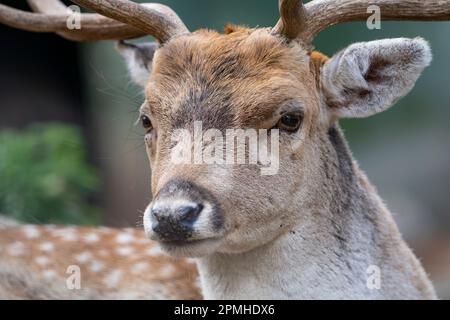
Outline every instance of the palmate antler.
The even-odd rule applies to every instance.
[[[300,0],[279,0],[280,19],[272,31],[283,35],[290,39],[298,38],[307,43],[311,43],[316,36],[322,31],[330,26],[346,22],[364,21],[372,14],[367,12],[368,6],[375,5],[381,9],[381,19],[395,21],[405,20],[424,21],[439,21],[450,20],[450,0],[314,0],[304,5]]]
[[[71,30],[66,26],[70,13],[62,2],[58,0],[27,0],[34,12],[28,12],[16,9],[0,4],[0,23],[16,28],[34,32],[54,32],[66,38],[76,41],[116,40],[134,38],[146,35],[152,35],[161,42],[165,42],[174,36],[189,32],[185,25],[173,10],[163,4],[139,4],[125,0],[72,1],[86,8],[94,10],[99,13],[81,13],[81,30]]]

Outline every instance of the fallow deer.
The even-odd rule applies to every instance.
[[[196,258],[203,295],[206,299],[277,298],[435,299],[436,294],[422,266],[402,238],[390,213],[351,155],[338,123],[339,119],[366,117],[385,110],[410,91],[421,73],[431,63],[431,49],[424,39],[389,39],[353,44],[329,58],[313,50],[312,42],[315,36],[330,25],[368,19],[368,5],[378,5],[383,20],[450,20],[450,0],[444,0],[315,0],[304,5],[298,0],[279,0],[280,18],[275,27],[254,29],[229,26],[224,34],[206,30],[190,32],[174,12],[164,6],[152,4],[141,5],[125,0],[73,0],[98,14],[82,14],[81,30],[66,29],[67,14],[59,1],[28,1],[38,13],[28,13],[0,5],[0,22],[29,31],[54,32],[73,40],[127,39],[149,34],[154,36],[159,42],[141,45],[121,42],[119,47],[136,82],[144,87],[146,99],[141,109],[141,120],[146,131],[145,142],[152,170],[152,201],[145,211],[144,227],[148,237],[158,242],[164,252],[174,256]],[[201,122],[204,128],[224,132],[228,129],[252,128],[279,131],[279,169],[276,175],[260,175],[260,165],[174,164],[171,157],[173,148],[192,149],[189,139],[174,144],[173,133],[178,129],[193,130],[195,122]],[[374,288],[367,285],[368,271],[373,266],[379,269],[380,287]]]
[[[0,220],[0,299],[198,299],[202,298],[198,282],[198,275],[194,261],[187,259],[176,259],[165,255],[155,243],[146,238],[142,230],[131,228],[122,229],[61,226],[13,225],[9,223],[2,225]]]

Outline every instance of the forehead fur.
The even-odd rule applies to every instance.
[[[307,51],[298,43],[286,43],[282,38],[271,35],[267,29],[254,29],[236,28],[231,32],[225,34],[204,30],[200,30],[190,35],[177,38],[163,46],[156,54],[151,79],[147,91],[149,102],[155,114],[162,115],[174,126],[178,127],[193,121],[203,121],[204,126],[217,128],[250,125],[272,115],[280,106],[293,100],[299,100],[303,104],[307,105],[311,95],[315,85],[310,66],[310,58]]]

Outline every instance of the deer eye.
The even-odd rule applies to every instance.
[[[279,128],[281,130],[290,131],[288,132],[293,132],[298,130],[303,119],[302,114],[298,113],[290,113],[283,115],[278,122],[275,128]]]
[[[151,121],[146,115],[142,115],[141,117],[141,121],[143,128],[147,130],[148,131],[150,131],[153,127]]]

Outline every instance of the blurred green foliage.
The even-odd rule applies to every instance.
[[[99,180],[95,169],[88,164],[81,132],[77,127],[55,123],[48,124],[35,124],[22,131],[5,130],[0,132],[0,213],[10,216],[21,221],[33,223],[52,223],[93,224],[97,223],[99,219],[99,210],[89,202],[98,189]]]

